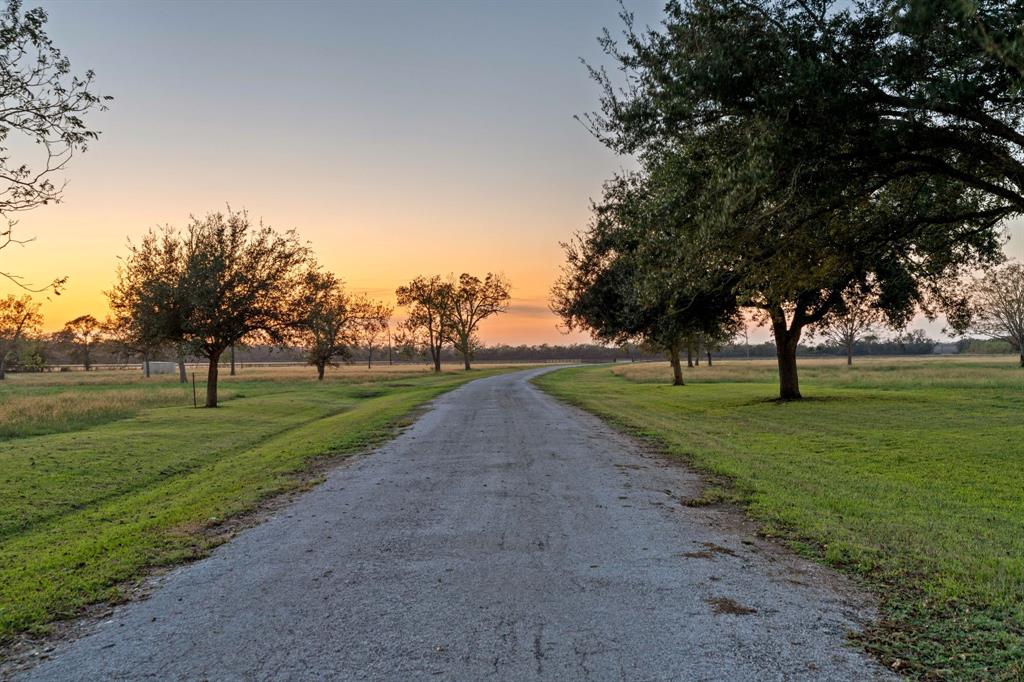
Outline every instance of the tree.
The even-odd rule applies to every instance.
[[[223,352],[236,343],[252,342],[283,343],[302,320],[299,296],[309,263],[309,251],[292,230],[281,234],[266,225],[253,226],[246,212],[227,211],[193,219],[183,233],[170,228],[149,232],[139,245],[131,245],[118,286],[119,305],[136,317],[147,335],[180,345],[208,360],[205,407],[217,407],[218,365]]]
[[[816,325],[816,330],[831,342],[846,349],[847,357],[847,364],[852,365],[853,351],[854,345],[866,335],[884,323],[885,318],[874,302],[873,292],[854,289],[845,294],[841,303]]]
[[[952,25],[958,34],[956,38],[971,38],[988,55],[1024,77],[1024,38],[1019,29],[1024,20],[1024,11],[1014,3],[996,2],[980,2],[976,0],[903,0],[896,5],[908,23],[929,24],[943,24],[947,31]]]
[[[507,310],[510,301],[509,284],[502,276],[490,273],[483,280],[463,272],[454,289],[449,321],[450,339],[455,350],[463,356],[465,370],[470,370],[470,363],[474,350],[479,344],[476,337],[477,327],[482,320]]]
[[[205,407],[217,407],[218,363],[224,351],[234,344],[244,342],[282,343],[301,319],[301,309],[296,306],[295,296],[309,260],[309,251],[293,230],[280,234],[261,223],[253,227],[246,212],[230,211],[226,214],[212,213],[201,219],[193,218],[182,240],[183,269],[176,289],[179,302],[181,336],[193,350],[209,360]]]
[[[86,314],[68,321],[58,335],[61,342],[72,347],[75,356],[79,358],[86,372],[91,369],[91,352],[93,348],[103,337],[103,324],[92,315]]]
[[[104,344],[109,351],[126,363],[135,355],[140,355],[142,359],[142,367],[145,379],[150,377],[150,371],[151,349],[138,344],[138,338],[132,328],[121,324],[114,317],[110,316],[102,322]]]
[[[390,319],[393,313],[393,308],[382,303],[361,298],[356,300],[362,309],[360,325],[357,329],[356,345],[363,345],[367,350],[367,367],[372,369],[372,355],[376,345],[383,335],[390,333]]]
[[[603,70],[591,70],[603,89],[601,112],[585,119],[599,139],[620,153],[637,154],[647,170],[692,189],[692,167],[705,171],[699,221],[676,223],[672,243],[689,245],[690,270],[719,267],[735,274],[733,286],[741,305],[759,309],[776,340],[780,399],[800,399],[796,352],[802,333],[842,306],[843,292],[873,284],[879,293],[875,303],[891,324],[904,324],[919,307],[929,314],[962,308],[965,302],[950,285],[965,270],[998,262],[1001,257],[999,222],[1020,209],[1012,189],[1015,153],[1004,129],[990,135],[983,130],[994,125],[983,92],[1006,99],[1013,88],[1004,80],[958,91],[960,77],[973,82],[966,60],[941,60],[923,34],[915,33],[907,47],[899,23],[883,1],[862,3],[852,12],[827,2],[695,0],[669,3],[662,28],[636,32],[629,19],[622,45],[606,36],[604,46],[625,73],[626,87],[617,87]],[[968,118],[967,108],[983,109],[980,123],[957,125],[917,96],[929,92],[933,69],[958,99],[956,117]],[[1017,105],[1004,102],[1002,106],[1013,121]],[[721,49],[721,45],[743,45],[743,49]],[[996,161],[1000,154],[1009,157],[1001,167]],[[904,65],[907,55],[921,58]]]
[[[1024,135],[1021,131],[1024,103],[1018,95],[1024,83],[1024,5],[1003,0],[873,0],[870,14],[856,22],[861,28],[871,19],[878,48],[876,59],[888,79],[875,78],[874,88],[864,94],[878,105],[880,126],[865,153],[880,152],[875,163],[888,165],[891,172],[941,173],[958,179],[999,201],[991,210],[1005,217],[1024,211]]]
[[[1020,366],[1024,368],[1024,265],[1017,263],[1011,263],[1001,268],[991,271],[975,282],[973,290],[973,319],[972,328],[977,332],[990,338],[1007,341],[1020,355]]]
[[[298,304],[303,311],[302,318],[298,325],[298,342],[307,349],[309,363],[317,368],[318,380],[323,380],[326,367],[333,365],[333,358],[337,356],[348,358],[351,354],[351,348],[358,344],[364,334],[375,335],[385,327],[391,314],[391,308],[362,297],[352,297],[345,292],[335,275],[312,268],[304,277],[302,298]]]
[[[18,298],[10,294],[5,298],[0,300],[0,380],[4,380],[7,364],[11,357],[16,354],[22,341],[27,337],[39,333],[42,322],[42,318],[39,312],[39,304],[32,301],[31,297],[27,295]]]
[[[65,169],[75,152],[86,152],[88,143],[98,138],[99,133],[86,125],[85,116],[94,109],[103,110],[110,97],[97,94],[94,89],[94,73],[88,70],[81,76],[72,73],[69,60],[52,42],[44,30],[48,16],[41,7],[23,11],[20,0],[8,0],[6,8],[0,15],[0,216],[7,221],[7,226],[0,230],[0,250],[29,241],[15,238],[13,214],[60,201],[65,183],[55,181],[55,177]],[[29,288],[19,276],[0,270],[1,275],[23,288]],[[24,157],[14,161],[11,148],[18,150]],[[59,278],[50,285],[56,288],[63,284],[66,278]],[[36,152],[35,158],[30,158],[29,149]]]
[[[451,324],[454,305],[456,286],[436,275],[431,277],[418,276],[410,282],[396,289],[396,297],[398,305],[408,308],[408,314],[401,326],[410,337],[407,341],[418,342],[428,350],[435,372],[441,372],[441,353],[444,346],[452,336]]]
[[[169,228],[156,231],[150,230],[142,239],[138,246],[129,243],[129,255],[119,263],[115,283],[106,294],[111,314],[107,326],[111,336],[125,348],[143,356],[145,373],[149,376],[149,360],[161,347],[174,346],[179,366],[179,383],[187,383],[184,365],[185,344],[181,340],[181,301],[176,290],[183,261],[181,244],[175,232]]]
[[[731,329],[737,324],[738,312],[727,272],[709,268],[699,272],[688,268],[678,250],[663,240],[680,223],[694,220],[688,194],[666,193],[653,177],[635,173],[606,183],[602,202],[593,206],[594,216],[590,228],[564,245],[567,263],[553,289],[551,307],[569,329],[587,329],[597,340],[624,345],[636,340],[667,352],[673,372],[673,385],[684,385],[679,352],[697,335],[732,335]]]

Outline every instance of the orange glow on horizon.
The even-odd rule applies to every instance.
[[[332,219],[314,213],[303,217],[311,226],[305,227],[264,216],[265,222],[280,230],[295,227],[301,236],[309,241],[320,264],[342,277],[347,289],[394,305],[394,288],[417,275],[501,272],[511,281],[513,297],[509,311],[481,323],[480,335],[486,344],[566,344],[591,341],[585,333],[564,334],[558,327],[558,319],[549,311],[547,293],[561,263],[561,251],[555,241],[529,244],[513,226],[517,217],[510,216],[492,231],[473,230],[468,217],[463,224],[433,222],[422,216],[415,220],[385,213],[376,217],[374,229],[347,227],[371,224],[369,216],[351,213]],[[69,279],[60,296],[48,292],[31,295],[42,304],[45,331],[58,331],[67,320],[88,313],[102,319],[108,313],[105,292],[114,281],[118,258],[126,254],[128,239],[137,240],[149,227],[164,224],[183,226],[189,217],[181,212],[145,219],[146,206],[120,206],[116,217],[99,201],[82,200],[71,190],[61,205],[45,207],[22,217],[17,229],[21,237],[34,237],[34,241],[0,254],[0,264],[37,287],[60,275]],[[0,294],[21,294],[16,286],[8,283],[0,286]],[[402,309],[396,309],[395,320],[402,319]],[[252,217],[261,215],[250,206]],[[576,222],[585,221],[585,211]]]

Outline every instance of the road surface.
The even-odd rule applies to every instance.
[[[51,658],[25,674],[35,680],[168,679],[257,680],[386,679],[521,680],[860,680],[884,677],[886,672],[845,640],[871,612],[833,575],[754,538],[732,512],[686,507],[679,501],[696,494],[698,480],[683,468],[649,455],[593,418],[548,397],[528,383],[538,369],[477,380],[436,400],[431,410],[389,444],[334,470],[323,484],[203,560],[166,574],[150,598],[124,605],[84,637],[58,647]]]

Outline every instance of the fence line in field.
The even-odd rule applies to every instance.
[[[574,364],[611,362],[605,359],[562,358],[558,359],[496,359],[474,360],[472,365],[533,364]],[[302,361],[271,361],[243,362],[235,361],[236,370],[262,368],[310,367],[309,363]],[[89,371],[143,371],[143,362],[133,362],[131,363],[92,363]],[[14,373],[71,372],[85,371],[83,364],[56,364],[29,371],[15,369],[7,371]],[[373,367],[391,366],[409,366],[430,365],[430,363],[420,360],[394,360],[390,363],[385,360],[372,362]],[[209,364],[205,362],[185,362],[186,370],[206,370]],[[342,364],[349,366],[365,366],[365,361],[355,361]],[[444,360],[442,364],[461,364],[461,359]],[[221,362],[217,365],[222,369],[230,369],[230,362]]]

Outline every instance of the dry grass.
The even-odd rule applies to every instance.
[[[147,379],[139,371],[131,370],[86,371],[27,373],[9,373],[0,384],[0,396],[6,395],[8,391],[19,389],[62,387],[117,385],[177,384],[177,374],[154,375]]]
[[[1018,360],[1012,356],[910,356],[895,358],[855,358],[853,366],[847,367],[845,359],[801,358],[798,362],[801,385],[805,390],[820,382],[839,388],[868,388],[886,390],[917,388],[995,388],[1024,389],[1024,371],[1014,371]],[[710,367],[703,363],[697,368],[684,368],[686,382],[694,383],[775,383],[778,379],[777,363],[772,359],[717,361]],[[671,383],[671,370],[667,362],[620,364],[613,369],[614,373],[637,383]]]
[[[191,395],[176,386],[147,387],[84,391],[65,391],[18,395],[5,395],[0,403],[0,439],[66,431],[131,415],[145,408],[187,404],[191,402]]]
[[[363,364],[354,364],[328,368],[325,374],[325,382],[359,383],[378,380],[382,377],[408,377],[429,375],[432,371],[432,367],[425,364],[402,364],[398,365],[374,364],[372,368],[368,368]],[[316,381],[316,370],[311,366],[285,366],[283,367],[256,367],[240,369],[235,377],[229,376],[225,368],[221,368],[221,380],[229,382],[236,381],[286,381],[307,380]],[[461,364],[447,363],[441,366],[444,373],[464,371]],[[196,368],[197,381],[205,379],[205,368],[201,370]],[[489,364],[483,367],[487,369],[504,367],[504,365],[495,365]]]
[[[192,386],[179,384],[177,373],[156,375],[146,378],[136,369],[86,372],[79,371],[30,374],[10,374],[0,385],[0,440],[78,430],[130,417],[147,408],[192,404]],[[425,364],[375,365],[371,368],[361,365],[344,365],[329,369],[323,382],[317,382],[315,368],[308,366],[288,366],[241,368],[233,378],[226,367],[221,367],[219,396],[221,400],[296,390],[309,384],[322,386],[374,384],[423,378],[431,374],[431,368]],[[205,367],[189,367],[189,378],[195,372],[197,393],[201,403],[205,393]],[[462,374],[462,365],[452,364],[443,365],[443,374]],[[486,369],[505,367],[500,365],[486,365]]]

